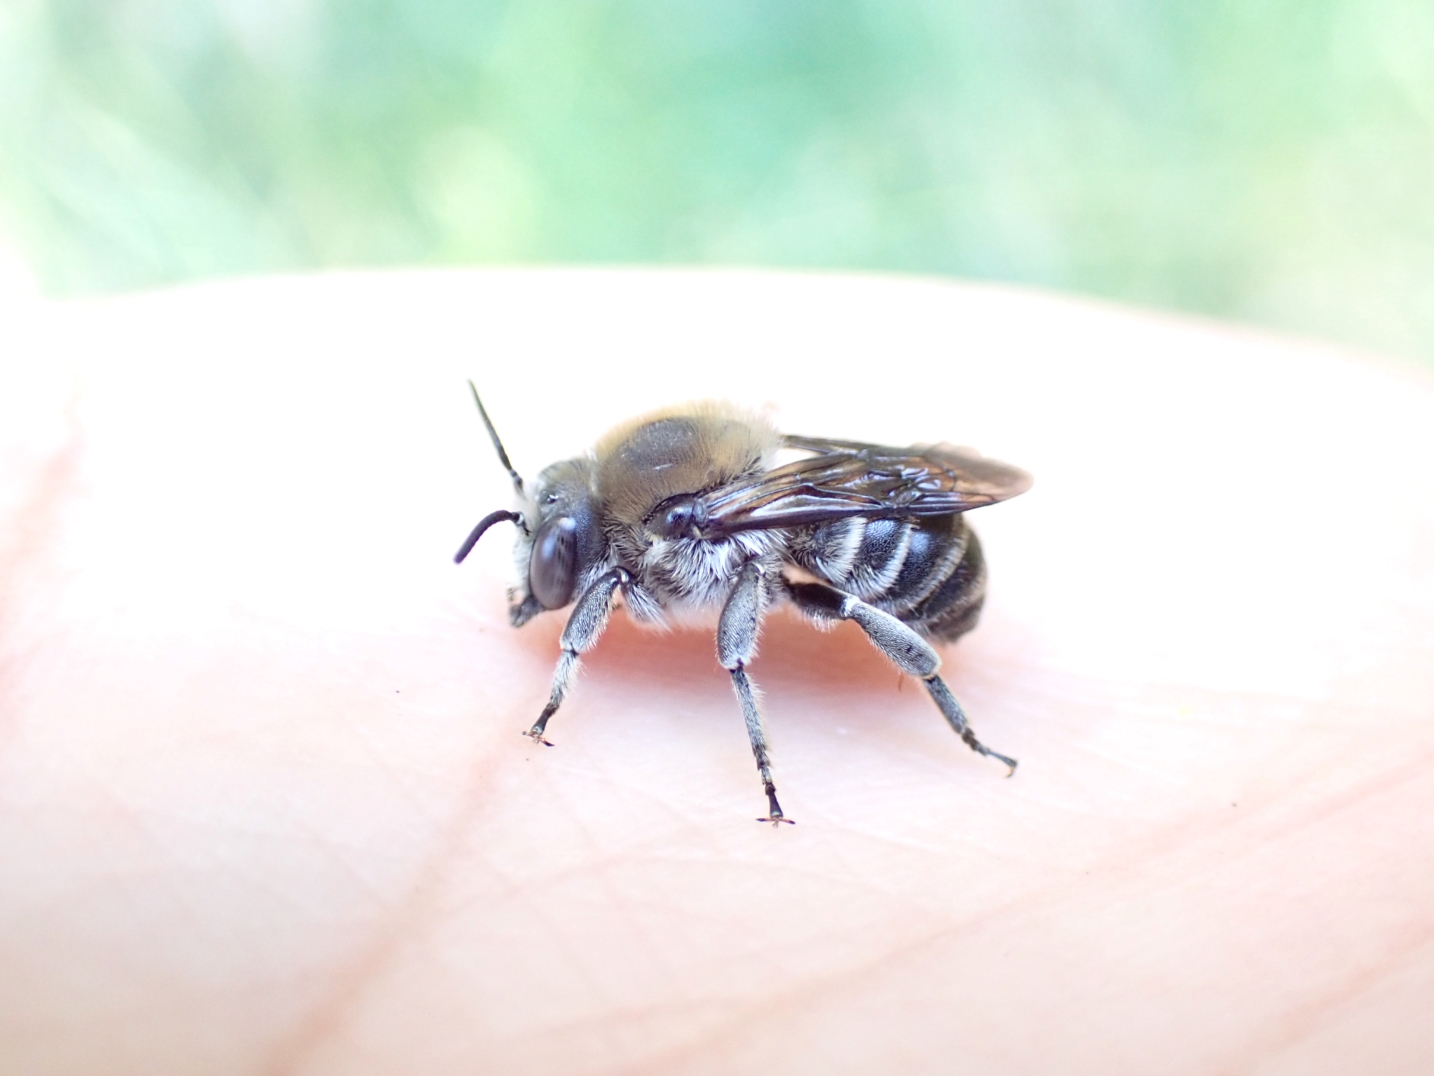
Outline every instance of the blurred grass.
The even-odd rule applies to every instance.
[[[1265,323],[1434,361],[1434,7],[1430,0],[1281,0],[1180,4],[1130,0],[821,0],[556,0],[546,3],[487,0],[0,0],[0,226],[53,294],[107,291],[217,274],[317,266],[515,262],[675,262],[911,270],[1029,283]]]

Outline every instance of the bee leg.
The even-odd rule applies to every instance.
[[[764,603],[763,568],[755,561],[749,561],[740,571],[737,582],[724,605],[719,622],[717,638],[719,660],[732,676],[734,689],[743,713],[752,750],[769,804],[769,816],[757,820],[777,824],[793,821],[785,818],[777,799],[772,775],[765,730],[753,687],[745,671],[745,665],[755,654],[759,625]]]
[[[992,750],[981,744],[970,727],[963,710],[942,679],[937,674],[924,678],[924,683],[936,704],[956,732],[971,749],[984,756],[992,758],[1008,766],[1008,777],[1014,774],[1018,764],[1016,760]]]
[[[622,567],[615,567],[597,579],[579,598],[561,636],[562,650],[554,677],[550,699],[533,726],[525,733],[537,743],[553,746],[543,737],[548,721],[561,704],[580,664],[581,655],[594,646],[608,623],[616,590],[630,582],[630,574]]]
[[[874,645],[903,671],[921,679],[934,701],[953,729],[973,751],[1004,763],[1013,775],[1018,764],[1015,760],[991,750],[979,741],[970,727],[963,710],[938,673],[941,660],[934,648],[909,626],[896,617],[825,584],[786,582],[787,592],[802,611],[813,618],[853,620],[860,626]]]

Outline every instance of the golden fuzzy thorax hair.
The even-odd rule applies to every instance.
[[[781,443],[781,435],[766,418],[723,402],[701,401],[642,416],[608,433],[595,448],[597,494],[612,518],[636,527],[657,504],[671,496],[712,490],[738,478],[766,470]]]

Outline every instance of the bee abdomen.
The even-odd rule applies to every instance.
[[[962,522],[963,539],[961,556],[943,572],[943,576],[919,603],[898,616],[923,634],[936,639],[953,640],[975,627],[984,601],[986,574],[984,558],[978,537]]]
[[[898,575],[906,558],[911,528],[909,524],[895,520],[865,520],[861,518],[849,518],[796,532],[791,539],[788,551],[792,561],[842,590],[869,601],[886,593]]]
[[[953,639],[974,627],[984,595],[985,567],[979,544],[960,514],[911,521],[848,519],[822,525],[792,536],[788,551],[792,561],[839,589],[874,604],[932,638]]]

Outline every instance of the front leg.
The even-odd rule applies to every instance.
[[[752,749],[769,804],[769,816],[758,821],[771,821],[774,825],[792,820],[785,818],[776,797],[764,727],[752,685],[745,672],[745,666],[755,653],[759,626],[765,603],[764,571],[755,559],[744,565],[721,613],[717,636],[719,661],[730,673],[744,717]]]
[[[548,721],[561,704],[578,668],[581,655],[595,645],[609,621],[615,591],[631,582],[629,573],[621,567],[615,567],[602,575],[580,596],[561,636],[562,651],[555,674],[550,699],[532,728],[525,733],[538,743],[553,746],[543,737]]]

